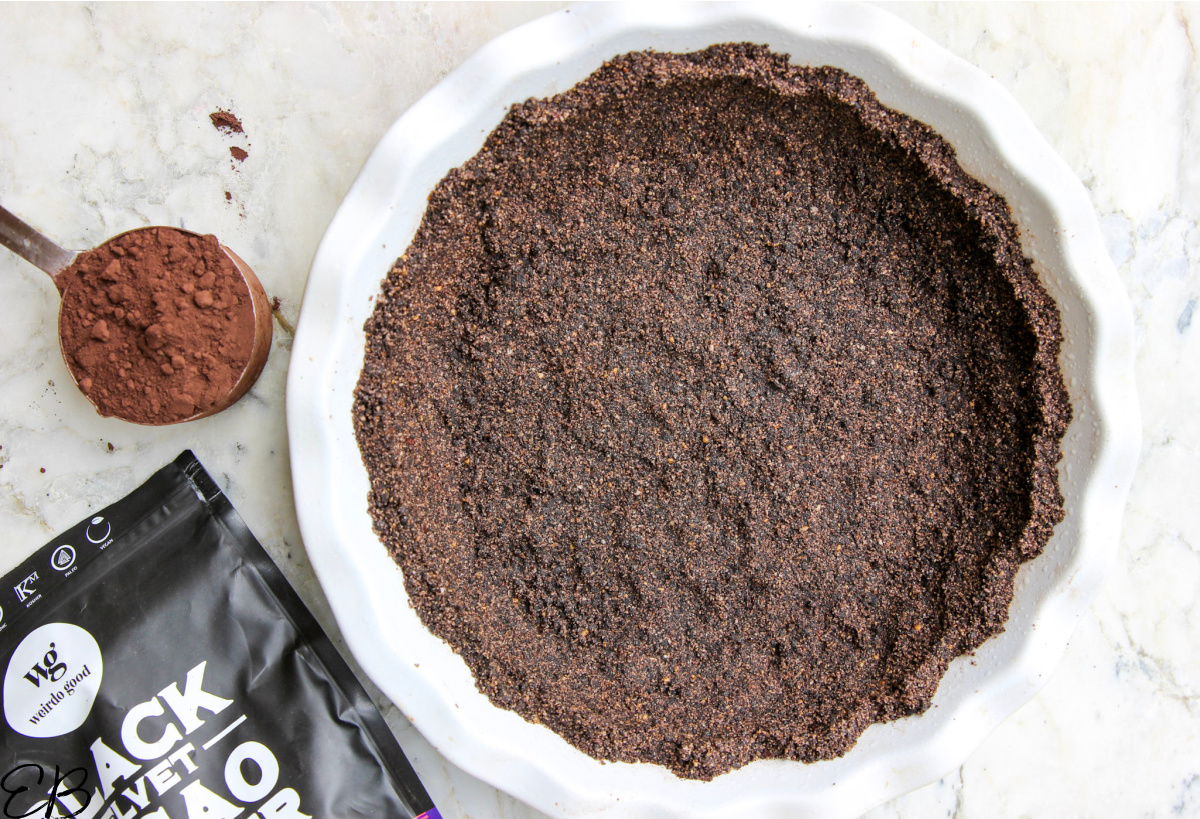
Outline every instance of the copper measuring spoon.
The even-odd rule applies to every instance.
[[[194,420],[215,414],[229,407],[242,397],[256,381],[266,363],[272,339],[272,315],[269,301],[263,287],[249,266],[233,251],[221,244],[221,250],[228,256],[246,284],[250,293],[254,320],[254,338],[250,357],[239,377],[228,392],[210,406],[202,408],[192,415],[178,420],[163,422],[148,422],[121,416],[119,411],[103,411],[86,391],[80,389],[100,414],[151,426],[162,426]],[[48,274],[62,296],[71,283],[63,274],[81,254],[89,252],[63,248],[0,206],[0,244]],[[59,334],[60,352],[78,388],[80,375],[62,347],[61,328]],[[99,245],[97,249],[128,235],[157,228],[148,227],[122,233]],[[201,237],[198,233],[177,228],[165,228],[192,236]]]

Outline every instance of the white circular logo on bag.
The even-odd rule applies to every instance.
[[[69,568],[74,563],[76,556],[75,550],[69,545],[62,545],[53,552],[51,559],[51,563],[56,570],[63,571]]]
[[[106,521],[103,517],[97,516],[91,520],[85,532],[86,537],[88,541],[94,544],[98,544],[105,540],[111,533],[112,529],[110,523]]]
[[[66,623],[51,623],[39,627],[27,635],[12,654],[3,681],[3,707],[5,719],[12,730],[29,737],[46,738],[60,736],[79,728],[91,712],[103,675],[103,661],[99,646],[89,632],[78,626]]]

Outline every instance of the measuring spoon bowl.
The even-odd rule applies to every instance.
[[[164,426],[195,420],[213,415],[233,405],[251,388],[261,373],[269,355],[273,331],[271,306],[262,284],[248,264],[238,255],[217,241],[220,249],[231,261],[250,294],[254,325],[253,341],[248,359],[239,376],[230,388],[216,400],[185,417],[162,421],[148,421],[143,418],[124,416],[119,409],[101,407],[94,397],[80,385],[83,376],[63,345],[64,317],[60,303],[58,328],[60,351],[75,384],[101,415],[113,417],[148,426]],[[96,252],[128,236],[160,229],[152,227],[135,229],[115,236],[90,251],[80,251],[63,248],[0,206],[0,244],[28,261],[50,276],[62,297],[77,280],[72,266],[85,254]],[[203,238],[202,234],[179,228],[161,228],[189,236]]]

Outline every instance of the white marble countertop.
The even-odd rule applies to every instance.
[[[328,630],[337,632],[300,541],[292,501],[283,407],[291,334],[311,259],[322,233],[369,151],[395,118],[476,48],[504,30],[559,7],[555,4],[235,5],[101,5],[1,3],[0,8],[0,202],[66,246],[84,248],[123,230],[160,223],[214,233],[249,262],[281,307],[272,356],[256,388],[234,408],[213,418],[160,430],[99,418],[73,386],[56,346],[57,295],[44,273],[0,249],[0,571],[4,571],[95,508],[120,498],[185,447],[195,450]],[[1193,616],[1200,590],[1200,381],[1200,210],[1200,68],[1191,29],[1200,30],[1200,7],[1149,5],[992,5],[911,3],[887,7],[935,40],[991,74],[1013,94],[1086,185],[1135,312],[1137,380],[1145,430],[1141,459],[1125,518],[1118,564],[1078,628],[1060,666],[1043,691],[989,737],[961,768],[939,782],[873,810],[869,817],[1067,817],[1200,816],[1200,617]],[[446,819],[539,815],[445,762],[390,704],[380,704]],[[215,131],[207,114],[231,109],[246,126],[236,139]],[[244,163],[231,160],[231,145],[250,152]]]

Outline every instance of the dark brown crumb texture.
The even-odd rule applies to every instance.
[[[390,272],[367,328],[367,352],[353,410],[356,434],[371,479],[370,512],[423,622],[463,657],[485,695],[601,759],[658,763],[682,777],[708,779],[762,757],[812,761],[844,755],[869,725],[926,710],[950,661],[1003,630],[1018,566],[1041,552],[1063,510],[1055,471],[1070,410],[1058,364],[1059,314],[1024,257],[1005,202],[958,167],[952,148],[923,124],[881,106],[863,82],[836,69],[798,67],[764,48],[740,43],[689,54],[635,53],[615,59],[567,93],[514,106],[477,155],[438,184],[413,243]]]

